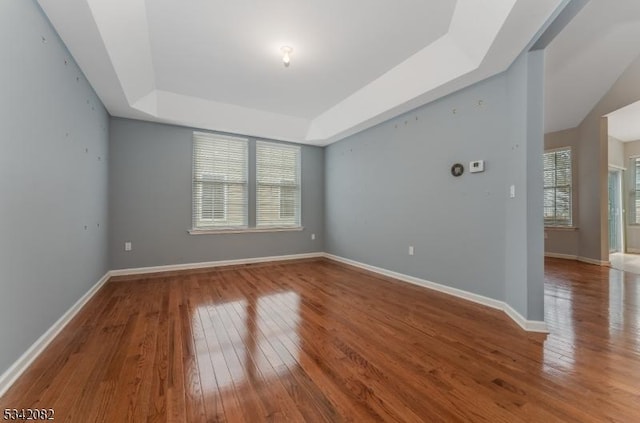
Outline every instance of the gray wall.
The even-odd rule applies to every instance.
[[[0,71],[0,201],[0,330],[0,373],[4,372],[17,358],[107,272],[107,181],[108,115],[79,69],[35,2],[31,0],[3,0],[0,4],[0,50],[3,56]]]
[[[544,253],[543,230],[543,190],[542,161],[544,138],[543,132],[544,50],[538,50],[520,56],[506,73],[509,108],[509,115],[510,136],[507,143],[510,147],[507,159],[508,171],[505,176],[508,183],[516,185],[516,198],[509,198],[506,203],[507,210],[505,247],[505,301],[522,315],[531,320],[544,321]]]
[[[289,232],[190,235],[186,232],[191,228],[192,128],[115,118],[110,123],[109,205],[111,226],[109,244],[110,268],[117,269],[270,256],[324,251],[324,149],[310,146],[302,146],[302,222],[305,231]],[[133,251],[124,252],[125,241],[132,241]],[[250,220],[255,201],[250,194]],[[253,169],[254,157],[250,153],[250,173]],[[316,233],[316,240],[311,240],[311,233]],[[249,146],[253,152],[253,140]]]
[[[542,140],[541,117],[528,110],[529,65],[526,57],[520,66],[399,117],[330,145],[326,151],[326,252],[501,300],[519,300],[513,306],[525,316],[535,320],[542,316],[542,278],[529,281],[528,266],[541,268],[530,272],[532,277],[542,274],[542,218],[541,169],[531,170],[541,160]],[[485,159],[486,172],[475,174],[468,173],[469,160]],[[451,164],[461,162],[468,170],[462,177],[454,178],[449,173]],[[539,206],[539,218],[528,228],[526,209]],[[523,250],[507,268],[506,253],[516,248]],[[509,216],[521,232],[508,236],[506,220]],[[531,175],[540,185],[539,192],[526,186]],[[519,194],[515,199],[508,199],[509,186],[514,183]],[[531,253],[526,244],[532,231],[537,230],[539,239],[531,238],[533,245]],[[541,156],[528,165],[526,156],[533,151]],[[529,282],[534,295],[540,296],[529,305]],[[516,284],[509,290],[511,298],[506,298],[506,284]],[[415,246],[415,256],[408,256],[409,245]],[[532,76],[543,73],[539,66],[531,71]],[[506,277],[518,274],[517,282]],[[526,125],[531,118],[535,122],[531,128]],[[517,144],[522,148],[514,154]],[[525,169],[520,174],[513,169]]]

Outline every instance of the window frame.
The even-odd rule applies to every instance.
[[[630,173],[628,181],[630,186],[629,189],[628,211],[627,216],[628,214],[627,225],[636,227],[640,225],[640,213],[637,212],[636,199],[640,197],[640,185],[638,182],[638,168],[640,165],[640,155],[635,155],[633,156],[629,156],[629,161]]]
[[[575,160],[573,147],[568,146],[561,147],[544,150],[543,155],[543,221],[544,227],[551,229],[574,229],[574,179],[574,166]],[[568,151],[570,156],[569,165],[570,185],[558,185],[556,181],[552,187],[544,187],[544,172],[549,169],[544,169],[544,159],[546,154],[552,153],[556,154],[564,151]],[[569,205],[569,221],[566,223],[558,223],[558,218],[557,207],[554,211],[554,215],[553,220],[548,220],[544,215],[544,191],[549,188],[554,188],[554,204],[556,203],[557,195],[557,191],[559,187],[565,188],[568,187],[569,191],[568,195]],[[553,170],[557,176],[558,169],[556,160],[554,164]]]
[[[192,130],[192,219],[191,228],[186,231],[191,235],[230,234],[271,232],[286,232],[303,231],[302,220],[302,145],[296,144],[264,140],[247,137]],[[207,226],[201,225],[197,227],[196,222],[195,202],[196,176],[195,135],[212,138],[236,140],[246,142],[245,171],[245,184],[246,188],[245,207],[245,219],[246,225],[240,226],[229,226],[215,225]],[[297,149],[297,176],[298,183],[295,192],[299,212],[296,225],[257,225],[257,197],[258,193],[257,156],[257,143],[262,143],[286,146]],[[228,218],[228,201],[225,199],[225,218]],[[225,198],[228,199],[228,186],[225,182]],[[200,198],[200,208],[199,213],[201,222],[202,208],[202,198]],[[279,191],[277,203],[281,204],[281,191]],[[208,173],[222,175],[215,172]],[[296,204],[294,201],[294,214]]]
[[[237,231],[241,231],[247,229],[249,224],[249,170],[250,140],[244,137],[197,131],[193,131],[192,134],[192,203],[191,207],[192,211],[192,225],[188,232],[193,234],[198,233],[216,233]],[[229,182],[227,175],[216,172],[203,172],[198,181],[197,174],[196,139],[197,137],[209,139],[213,142],[222,140],[240,142],[244,143],[244,173],[243,178],[244,182],[237,184],[242,186],[246,194],[244,200],[244,224],[240,225],[224,225],[218,223],[229,220],[228,206],[229,192],[228,194],[229,185],[235,182]],[[206,220],[202,218],[203,211],[204,183],[204,175],[216,175],[225,177],[223,184],[225,195],[224,209],[225,219],[205,219],[212,223],[209,225],[200,224]],[[200,194],[199,203],[197,202],[196,197],[197,184],[200,184]],[[216,210],[211,210],[214,214]]]
[[[256,140],[255,157],[255,227],[258,229],[273,229],[277,230],[282,229],[289,229],[294,230],[299,229],[303,229],[302,222],[302,175],[301,171],[302,163],[302,146],[295,144],[291,144],[262,140]],[[290,224],[260,224],[259,220],[258,193],[260,185],[258,171],[258,148],[260,145],[269,146],[274,146],[277,148],[296,150],[296,174],[297,184],[291,185],[282,183],[288,179],[280,177],[280,183],[275,183],[263,184],[278,188],[278,192],[277,201],[279,205],[278,210],[278,215],[281,220],[282,216],[282,187],[290,187],[294,188],[294,223]],[[296,202],[298,214],[296,216]]]

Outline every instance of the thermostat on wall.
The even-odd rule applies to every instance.
[[[469,165],[470,173],[484,172],[484,160],[476,160],[478,161],[471,161]]]

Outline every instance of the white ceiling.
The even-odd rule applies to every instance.
[[[312,144],[323,145],[378,123],[506,69],[564,0],[402,0],[396,3],[385,0],[273,0],[266,2],[251,0],[177,0],[39,0],[40,4],[111,114],[121,116]],[[284,44],[293,46],[290,68],[283,67],[279,49]]]
[[[640,0],[591,0],[550,44],[546,50],[545,95],[545,133],[577,127],[624,71],[640,54]]]

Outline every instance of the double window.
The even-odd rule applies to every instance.
[[[193,230],[240,230],[249,228],[249,213],[255,213],[255,225],[257,229],[280,228],[295,228],[301,225],[300,147],[285,144],[259,141],[255,143],[255,166],[250,169],[249,140],[243,138],[231,137],[214,134],[195,132],[193,136],[193,175],[192,190]],[[249,193],[249,173],[255,175],[255,193]]]
[[[558,149],[550,150],[545,152],[543,157],[544,175],[544,222],[545,226],[572,226],[572,155],[571,148],[566,147]]]

